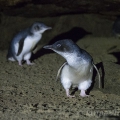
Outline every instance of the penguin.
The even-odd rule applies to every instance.
[[[14,37],[11,42],[10,46],[8,50],[7,59],[11,61],[18,61],[19,65],[22,66],[22,60],[25,60],[26,61],[28,65],[32,65],[35,63],[31,63],[30,59],[32,54],[32,52],[36,46],[39,41],[40,41],[42,37],[42,33],[43,33],[47,30],[52,28],[47,26],[43,23],[38,22],[34,22],[30,27],[25,29],[21,31],[17,34]]]
[[[86,90],[91,86],[93,73],[93,68],[95,68],[96,69],[99,76],[99,88],[100,86],[100,76],[99,72],[97,68],[93,62],[93,59],[89,53],[82,49],[75,43],[70,39],[63,39],[65,40],[60,40],[51,45],[47,45],[42,48],[49,49],[50,49],[62,56],[62,57],[66,59],[66,62],[62,65],[58,71],[57,77],[57,79],[60,73],[60,76],[61,82],[66,92],[67,97],[75,97],[74,95],[70,95],[69,91],[71,87],[74,88],[78,87],[76,88],[81,91],[79,95],[83,97],[90,96],[86,94]]]

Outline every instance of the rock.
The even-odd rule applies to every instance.
[[[27,17],[41,17],[52,16],[56,16],[66,14],[74,14],[89,13],[93,13],[100,14],[104,15],[108,17],[108,16],[110,17],[115,16],[120,14],[120,9],[119,5],[120,1],[118,0],[112,1],[114,0],[95,1],[97,0],[86,0],[88,1],[83,0],[79,1],[79,0],[74,1],[72,0],[67,1],[61,0],[57,1],[53,0],[45,0],[47,1],[42,0],[38,1],[39,0],[11,0],[13,1],[9,0],[5,1],[1,0],[0,3],[0,12],[2,12],[8,15],[12,15],[13,16],[17,15]]]

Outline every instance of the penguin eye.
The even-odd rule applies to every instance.
[[[37,31],[40,29],[38,25],[33,28]]]
[[[57,44],[57,47],[61,47],[61,44]]]

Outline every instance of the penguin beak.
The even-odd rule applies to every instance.
[[[51,27],[47,27],[47,25],[45,29],[48,30],[53,28]]]
[[[45,26],[41,28],[40,33],[42,33],[47,30],[52,29],[51,27]]]
[[[42,48],[46,49],[52,49],[54,47],[51,45],[47,45]]]
[[[47,27],[47,29],[52,29],[52,27]]]

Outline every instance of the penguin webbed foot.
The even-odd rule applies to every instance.
[[[30,63],[28,64],[27,62],[27,65],[34,65],[36,63]]]
[[[18,61],[20,67],[21,65],[22,67],[22,61]]]
[[[69,89],[66,89],[66,93],[67,97],[73,98],[74,97],[76,96],[74,95],[70,95],[69,93]]]
[[[80,95],[82,97],[88,97],[90,96],[85,93],[85,90],[81,90]]]
[[[74,96],[76,95],[67,95],[67,97],[72,98],[76,97]]]
[[[34,65],[35,63],[34,62],[30,62],[30,60],[26,60],[28,66],[29,65]]]

